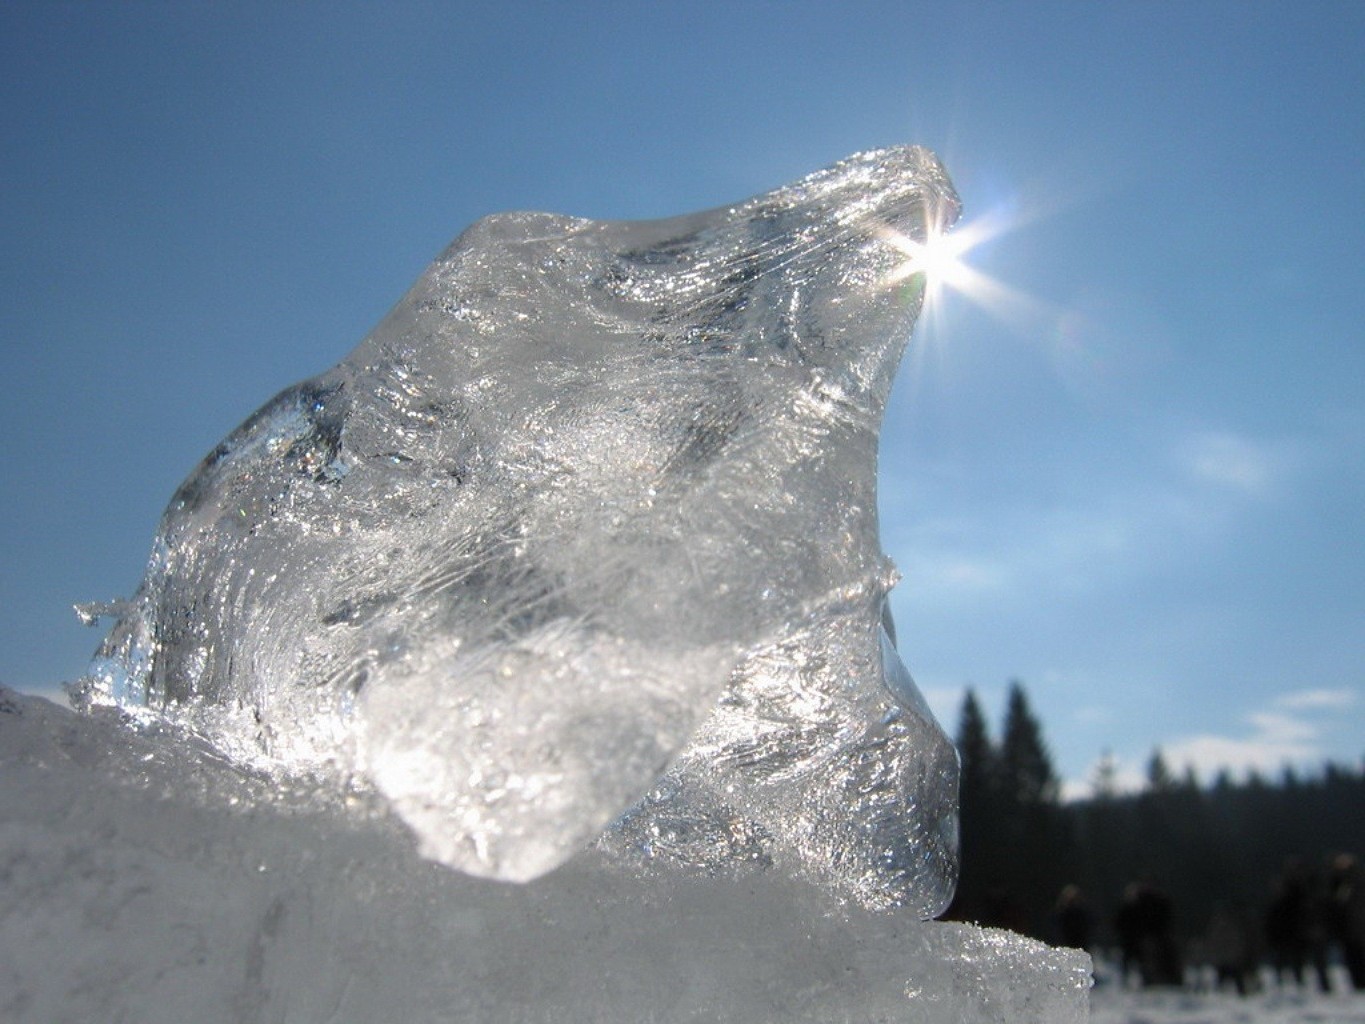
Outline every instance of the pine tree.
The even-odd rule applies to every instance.
[[[986,721],[974,692],[969,688],[964,696],[956,739],[960,761],[960,866],[958,890],[950,915],[959,919],[979,920],[987,893],[1000,884],[1000,853],[1002,840],[999,831],[999,804],[996,791],[997,755]]]
[[[1093,798],[1098,801],[1110,801],[1118,795],[1117,762],[1111,750],[1105,749],[1096,765],[1091,782]]]
[[[1002,788],[1007,798],[1023,807],[1057,803],[1059,783],[1043,738],[1040,724],[1030,709],[1023,687],[1017,680],[1010,684],[1000,754],[1000,771]]]
[[[1175,780],[1167,764],[1163,753],[1160,747],[1155,747],[1147,765],[1147,790],[1152,793],[1165,793],[1171,791],[1175,785]]]
[[[997,769],[997,757],[985,718],[973,690],[969,688],[966,692],[961,709],[956,743],[961,763],[961,802],[976,804],[989,799]]]
[[[1004,883],[1018,912],[1018,928],[1037,936],[1043,936],[1053,902],[1064,884],[1071,882],[1074,866],[1070,823],[1059,804],[1059,783],[1038,720],[1031,709],[1022,684],[1013,680],[1008,691],[998,759],[999,829],[1006,857]]]

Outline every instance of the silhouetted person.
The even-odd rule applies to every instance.
[[[1121,977],[1123,984],[1127,986],[1134,971],[1140,971],[1142,948],[1142,937],[1138,896],[1140,888],[1138,883],[1130,883],[1126,888],[1113,920],[1113,928],[1119,945]]]
[[[1142,882],[1129,885],[1115,920],[1115,929],[1119,936],[1125,983],[1132,965],[1136,961],[1143,986],[1169,985],[1177,986],[1183,983],[1183,970],[1174,934],[1174,907],[1169,897],[1150,883]]]
[[[1205,938],[1206,954],[1216,973],[1216,988],[1221,989],[1225,983],[1231,983],[1241,997],[1247,995],[1255,973],[1256,953],[1252,933],[1244,915],[1221,904],[1214,909]]]
[[[1073,884],[1069,884],[1062,889],[1054,909],[1054,915],[1058,942],[1063,946],[1086,950],[1090,950],[1093,921],[1092,914],[1083,897],[1080,888]]]
[[[1276,880],[1265,918],[1265,930],[1278,983],[1282,985],[1287,972],[1298,986],[1303,988],[1305,963],[1312,963],[1320,991],[1331,991],[1326,962],[1327,933],[1324,918],[1323,895],[1313,876],[1298,859],[1288,860],[1280,877]]]
[[[1334,859],[1328,883],[1329,931],[1339,946],[1354,989],[1358,991],[1365,990],[1365,878],[1355,857],[1348,854],[1342,854]]]

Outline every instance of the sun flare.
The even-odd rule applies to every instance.
[[[1010,226],[1008,216],[996,211],[960,224],[950,230],[944,223],[932,218],[926,226],[924,241],[919,241],[888,227],[878,233],[883,240],[906,257],[888,274],[887,284],[899,283],[916,274],[923,274],[927,298],[934,297],[948,287],[978,302],[998,285],[967,263],[965,257],[974,248],[1008,230]]]
[[[880,239],[906,258],[893,266],[881,283],[892,286],[922,274],[926,316],[933,318],[943,292],[950,289],[999,320],[1017,329],[1026,330],[1056,319],[1062,312],[1049,304],[1024,293],[971,266],[966,258],[972,250],[1012,229],[1018,222],[1006,209],[1001,208],[966,222],[961,222],[950,231],[943,224],[930,220],[923,242],[886,226],[878,232]]]
[[[908,258],[892,270],[887,283],[897,283],[917,274],[923,274],[927,290],[932,293],[944,286],[962,288],[970,272],[961,259],[973,243],[967,232],[950,233],[937,225],[930,225],[923,243],[890,228],[882,232],[882,238]]]

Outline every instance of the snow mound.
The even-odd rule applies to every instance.
[[[379,801],[246,771],[163,725],[132,733],[116,711],[79,715],[39,699],[0,690],[0,952],[0,1019],[17,1024],[104,1021],[229,1024],[253,1021],[364,1022],[743,1022],[1085,1022],[1090,958],[1004,933],[833,904],[825,891],[769,872],[667,877],[628,874],[590,850],[544,878],[522,885],[473,878],[420,858],[403,824]]]

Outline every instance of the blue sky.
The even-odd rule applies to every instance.
[[[881,474],[884,545],[906,577],[893,598],[906,662],[951,731],[964,686],[974,685],[997,720],[1008,680],[1024,681],[1063,774],[1077,787],[1106,748],[1132,773],[1159,743],[1177,766],[1310,764],[1365,755],[1365,233],[1365,6],[1357,3],[1021,3],[365,4],[75,4],[14,2],[0,6],[0,618],[0,682],[38,692],[79,675],[100,635],[78,626],[70,605],[133,591],[160,511],[179,481],[223,435],[281,387],[331,366],[361,339],[449,239],[480,214],[532,208],[602,218],[658,217],[741,200],[858,150],[907,140],[935,148],[953,176],[971,219],[988,216],[1010,227],[968,254],[972,266],[1009,287],[988,304],[949,292],[917,334],[886,417]]]

